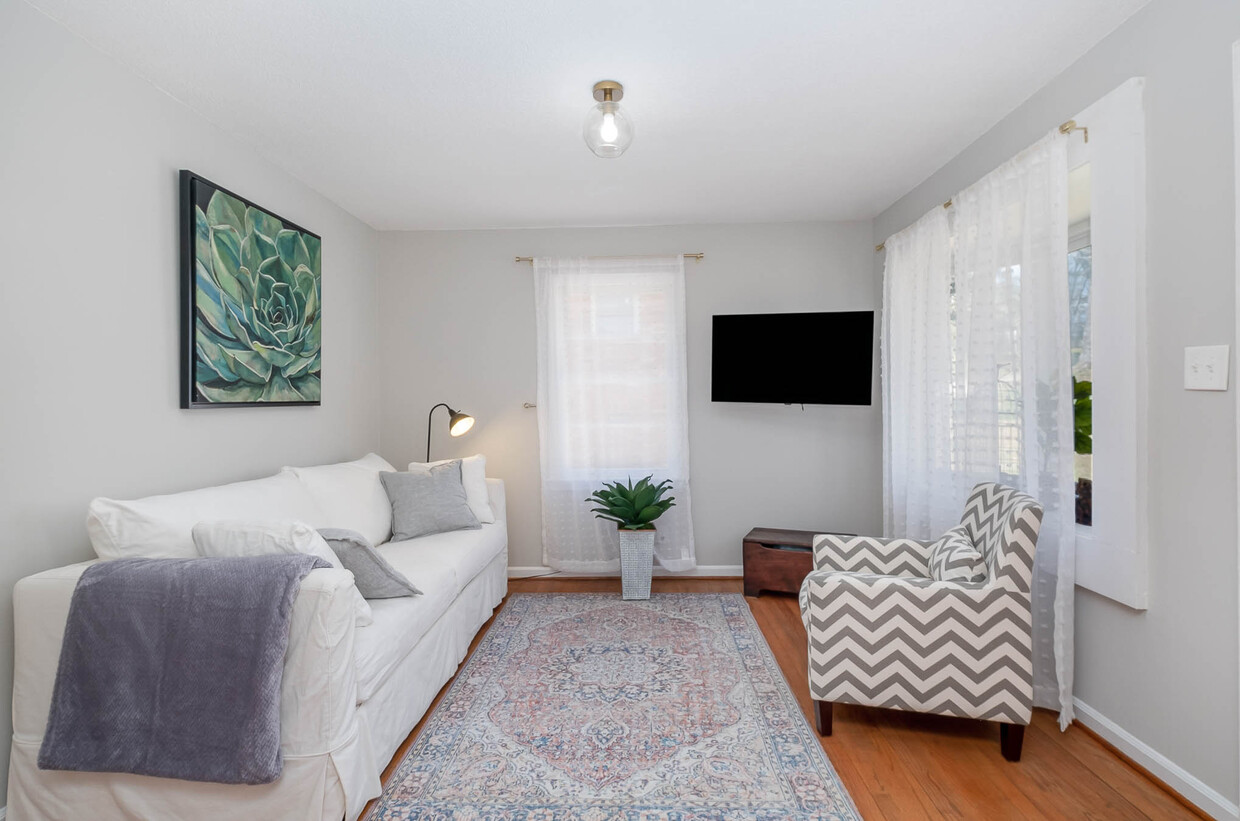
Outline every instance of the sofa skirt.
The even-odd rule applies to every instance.
[[[383,769],[427,710],[443,685],[455,674],[479,628],[488,620],[507,593],[507,552],[506,548],[471,580],[448,608],[377,689],[373,696],[358,707],[359,720],[369,728],[374,754]]]
[[[41,740],[23,742],[14,738],[11,753],[7,818],[13,821],[64,821],[72,819],[112,820],[177,819],[181,821],[215,821],[233,818],[291,819],[319,819],[336,821],[346,815],[346,793],[331,754],[285,760],[282,776],[272,784],[248,786],[205,783],[127,774],[70,772],[39,770],[36,764]],[[355,749],[339,751],[347,759],[363,754],[361,738],[354,740]],[[368,759],[372,751],[364,750]]]

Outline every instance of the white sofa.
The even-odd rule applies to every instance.
[[[477,530],[457,531],[379,545],[379,552],[423,592],[422,596],[370,601],[374,624],[355,627],[353,577],[347,570],[318,569],[305,576],[294,606],[282,686],[281,731],[284,771],[274,783],[258,786],[234,786],[121,774],[44,771],[37,766],[68,610],[76,582],[90,562],[54,569],[20,580],[14,592],[16,642],[13,707],[14,728],[8,792],[8,821],[64,821],[81,818],[196,821],[240,818],[338,821],[357,818],[367,801],[381,793],[380,773],[464,658],[471,640],[507,592],[507,535],[504,487],[499,480],[487,479],[487,490],[496,521]],[[382,526],[378,470],[391,467],[374,455],[346,466],[360,466],[360,473],[337,466],[287,470],[266,479],[125,503],[96,500],[88,524],[99,555],[174,555],[180,548],[169,540],[200,519],[253,519],[259,511],[264,519],[304,518],[317,527],[344,527],[377,534]],[[349,487],[324,499],[333,483],[314,480],[348,473]],[[108,511],[122,508],[126,516],[106,522]]]

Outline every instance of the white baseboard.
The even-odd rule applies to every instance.
[[[539,566],[508,566],[508,578],[525,578],[535,576],[547,575],[554,572],[550,568]]]
[[[1093,731],[1211,817],[1223,821],[1237,821],[1240,817],[1240,807],[1187,771],[1078,698],[1074,698],[1075,717],[1079,722]]]
[[[743,565],[722,565],[716,566],[700,565],[692,571],[671,572],[656,567],[653,572],[654,577],[678,577],[682,578],[701,577],[732,577],[739,578],[743,576]],[[519,567],[509,566],[508,571],[508,578],[525,578],[552,575],[562,578],[612,576],[619,577],[619,571],[581,574],[557,572],[546,566],[529,566]]]

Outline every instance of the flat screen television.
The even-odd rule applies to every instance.
[[[874,315],[872,311],[833,312],[714,315],[712,333],[712,401],[793,404],[871,405]]]

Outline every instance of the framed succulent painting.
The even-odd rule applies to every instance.
[[[319,405],[321,398],[321,237],[187,170],[181,170],[182,352],[181,408]]]

